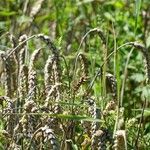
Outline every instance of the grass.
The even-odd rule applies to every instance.
[[[5,0],[0,3],[0,77],[0,150],[7,149],[31,150],[36,149],[73,150],[80,150],[113,149],[117,150],[126,149],[149,150],[150,144],[149,102],[150,96],[149,82],[150,78],[149,33],[150,16],[149,9],[150,1],[142,1],[138,0],[134,2],[130,1],[116,0],[105,1],[89,0],[79,0],[73,1],[51,0],[43,1],[44,0],[19,1],[13,0],[9,1]]]

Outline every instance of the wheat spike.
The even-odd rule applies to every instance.
[[[130,44],[134,46],[134,47],[138,49],[142,52],[145,59],[146,65],[146,73],[148,80],[148,84],[150,81],[150,55],[147,48],[143,47],[145,46],[141,44],[136,42],[130,42]]]
[[[25,104],[24,105],[24,109],[22,118],[20,119],[18,124],[16,126],[14,130],[14,134],[17,135],[17,133],[23,133],[25,137],[30,138],[31,138],[32,135],[36,127],[38,119],[38,116],[34,115],[28,115],[28,113],[38,113],[38,107],[37,107],[35,102],[32,100],[28,101],[27,100]]]
[[[29,70],[35,69],[34,68],[34,67],[36,60],[38,60],[39,55],[42,49],[43,48],[38,48],[40,49],[36,49],[32,54],[30,60],[29,66]]]
[[[14,35],[10,34],[9,38],[10,38],[11,43],[11,47],[14,48],[17,46],[18,42]],[[13,51],[13,57],[15,61],[16,65],[19,65],[18,64],[18,56],[19,52],[18,54],[19,50],[18,48],[14,53]],[[17,66],[17,67],[18,67],[19,66]]]
[[[100,109],[96,108],[96,104],[94,100],[95,99],[90,98],[85,102],[87,102],[89,106],[88,110],[90,114],[92,117],[92,118],[96,119],[100,119],[101,117],[101,113]],[[91,125],[91,135],[95,135],[94,134],[96,131],[97,130],[99,129],[100,125],[98,122],[94,122],[94,120]]]
[[[92,137],[91,145],[93,150],[97,149],[100,150],[106,150],[108,145],[107,146],[107,142],[109,142],[109,146],[112,146],[113,141],[112,138],[112,133],[109,133],[111,132],[107,129],[103,128],[101,130],[97,130]]]
[[[34,140],[39,141],[37,142],[41,142],[38,144],[42,146],[39,147],[43,148],[43,144],[44,144],[48,145],[46,147],[47,149],[56,150],[60,150],[60,146],[57,138],[56,137],[54,132],[53,129],[52,129],[46,124],[45,126],[41,127],[35,131],[31,139],[30,145],[28,146],[28,150],[31,148],[31,144],[33,141]]]
[[[44,76],[45,90],[46,95],[48,95],[48,93],[52,84],[51,78],[53,70],[52,69],[53,64],[54,60],[55,59],[51,56],[49,56],[46,62],[44,69]]]
[[[40,47],[39,49],[35,50],[31,56],[30,63],[29,64],[28,79],[28,93],[29,97],[28,100],[30,100],[34,99],[35,101],[36,97],[36,91],[37,81],[36,76],[37,76],[35,68],[35,66],[34,66],[37,59],[40,53],[41,49]]]
[[[5,70],[4,68],[5,74],[5,95],[9,97],[12,97],[12,82],[11,73],[11,69],[10,65],[11,67],[10,62],[8,58],[6,62],[5,60]]]
[[[31,69],[30,67],[28,78],[28,90],[29,88],[28,93],[28,100],[35,100],[36,98],[36,88],[37,84],[36,79],[36,71],[32,70]]]
[[[85,58],[84,54],[80,53],[78,56],[80,60],[81,66],[81,76],[79,80],[80,81],[76,81],[78,82],[73,86],[74,93],[77,92],[81,85],[85,83],[87,81],[88,77],[88,66],[86,56]]]
[[[60,85],[61,81],[61,72],[60,68],[59,59],[55,58],[54,59],[53,67],[54,73],[54,78],[55,84],[56,84]],[[60,86],[57,86],[56,89],[57,94],[56,99],[56,101],[59,101],[60,99],[61,90]]]
[[[6,128],[8,133],[12,136],[13,135],[13,131],[16,121],[16,115],[12,114],[15,112],[15,103],[16,101],[15,100],[10,98],[10,97],[5,96],[1,98],[4,100],[2,101],[6,101],[7,106],[3,111],[4,115],[8,113],[9,115],[8,114],[6,120],[7,124]]]
[[[25,99],[24,101],[26,94],[27,96],[28,90],[28,67],[25,65],[21,65],[20,67],[19,78],[18,93],[19,93],[20,105],[22,107],[25,101]]]
[[[55,97],[55,101],[57,102],[61,100],[61,85],[60,87],[61,83],[61,68],[60,63],[59,52],[55,45],[54,44],[48,36],[41,34],[39,34],[38,37],[39,38],[45,42],[51,51],[52,53],[53,61],[54,59],[52,68],[53,70],[54,76],[53,80],[54,78],[54,84],[57,85],[55,89],[55,93],[56,93]],[[57,103],[54,107],[55,113],[59,113],[60,111],[60,107]]]
[[[29,16],[33,18],[34,19],[37,14],[40,10],[44,1],[45,0],[37,0],[34,4],[32,8]]]
[[[23,65],[25,62],[26,57],[27,53],[27,42],[23,43],[25,44],[22,44],[19,54],[19,66]],[[19,41],[19,43],[24,42],[22,41],[27,40],[27,35],[23,34],[25,35],[20,36]]]
[[[87,59],[84,54],[80,53],[79,56],[79,58],[81,63],[81,67],[82,75],[86,77],[88,76],[88,64]]]

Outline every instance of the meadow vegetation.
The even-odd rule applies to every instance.
[[[24,0],[2,0],[0,3],[0,150],[87,150],[150,150],[150,63],[150,0]]]

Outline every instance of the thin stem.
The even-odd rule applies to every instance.
[[[10,57],[12,53],[13,53],[21,46],[26,42],[33,38],[34,38],[38,35],[34,35],[21,42],[19,43],[21,44],[19,44],[13,49],[9,52],[6,58],[6,60]]]
[[[135,142],[135,146],[137,150],[138,150],[138,141],[141,128],[142,122],[143,122],[144,112],[146,104],[146,98],[145,98],[142,111],[139,125],[137,134],[136,138],[137,137]]]
[[[127,59],[124,71],[124,78],[122,82],[121,94],[120,99],[120,104],[121,108],[123,104],[123,98],[124,94],[125,84],[127,76],[127,74],[128,64],[132,53],[134,49],[134,46],[129,53]]]

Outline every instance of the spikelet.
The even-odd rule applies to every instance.
[[[62,98],[61,91],[62,93],[61,88],[61,71],[60,67],[61,69],[60,65],[60,61],[58,56],[55,56],[54,59],[53,67],[54,73],[54,77],[55,85],[57,85],[55,89],[56,89],[56,93],[55,100],[57,102],[61,101]],[[54,113],[57,113],[55,114],[60,113],[61,113],[61,109],[59,104],[57,104],[59,103],[55,104],[54,109]]]
[[[31,56],[30,63],[29,64],[28,79],[28,91],[29,89],[28,93],[29,97],[28,100],[35,100],[36,98],[36,88],[37,84],[36,77],[37,75],[35,69],[35,65],[34,67],[35,62],[37,59],[40,53],[41,49],[40,47],[39,49],[35,50]]]
[[[38,58],[42,48],[38,48],[40,49],[36,49],[32,54],[30,60],[29,66],[29,70],[35,69],[34,68],[35,63]]]
[[[126,138],[126,134],[125,130],[118,130],[116,133],[115,137],[114,146],[113,145],[114,150],[126,150],[127,149]]]
[[[97,29],[97,32],[102,41],[102,42],[106,47],[106,38],[102,30],[101,29]]]
[[[32,100],[28,101],[27,100],[25,104],[24,105],[24,109],[22,118],[19,121],[19,122],[14,129],[14,132],[16,136],[18,132],[19,133],[23,133],[25,137],[27,137],[31,138],[31,136],[34,131],[37,124],[38,116],[34,115],[28,115],[28,113],[37,113],[38,111],[38,107],[37,107],[35,102]]]
[[[97,108],[96,109],[96,104],[94,100],[90,98],[85,102],[87,102],[89,106],[88,110],[90,114],[92,117],[92,118],[96,119],[100,119],[101,117],[101,110]],[[95,122],[93,121],[91,125],[91,135],[95,135],[93,134],[97,131],[95,130],[98,130],[100,126],[100,123],[99,122]]]
[[[88,106],[88,111],[91,116],[93,116],[94,112],[93,113],[94,109],[93,111],[94,108],[92,108],[96,105],[94,100],[90,98],[89,98],[85,101]],[[92,133],[90,132],[92,132],[91,129],[92,128],[91,123],[87,122],[81,122],[84,129],[84,132],[88,133],[89,137],[90,137]]]
[[[55,91],[56,95],[55,96],[55,101],[58,102],[61,100],[61,85],[60,87],[61,83],[61,68],[60,63],[59,52],[55,45],[54,44],[48,36],[41,34],[39,34],[38,37],[39,38],[45,42],[49,48],[51,50],[53,59],[54,59],[52,69],[53,69],[54,77],[54,84],[58,85],[57,87],[56,85]],[[60,111],[60,107],[57,103],[54,107],[54,111],[55,113],[59,113]]]

